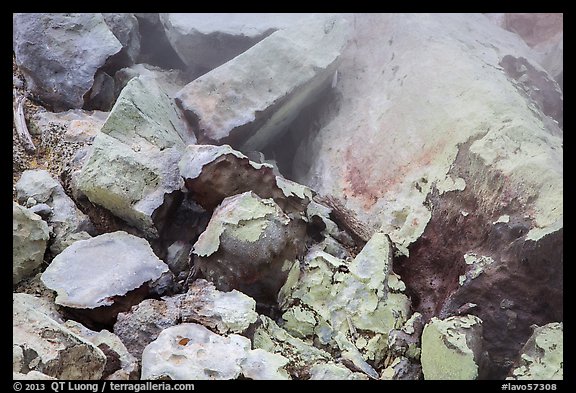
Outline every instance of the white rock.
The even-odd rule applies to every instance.
[[[13,284],[15,285],[25,278],[29,277],[42,263],[47,244],[49,237],[49,232],[48,225],[44,222],[40,216],[31,212],[27,209],[13,202]]]

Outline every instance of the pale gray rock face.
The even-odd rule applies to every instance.
[[[14,372],[23,373],[34,371],[59,379],[78,380],[97,380],[101,378],[106,362],[106,358],[103,352],[93,344],[77,335],[70,330],[47,315],[42,308],[31,307],[34,303],[25,299],[31,295],[19,294],[14,294],[13,301],[13,334]]]
[[[106,25],[101,13],[15,13],[13,17],[13,47],[17,63],[25,76],[30,92],[57,111],[73,108],[81,108],[85,104],[84,96],[91,90],[97,70],[105,64],[108,59],[122,49],[122,45]]]
[[[129,67],[124,68],[116,72],[114,76],[115,80],[115,87],[117,95],[120,94],[121,90],[125,87],[129,80],[135,77],[148,78],[152,79],[166,92],[169,97],[172,97],[189,82],[180,70],[168,70],[155,66],[147,64],[135,64]]]
[[[171,200],[167,195],[179,190],[182,184],[177,165],[182,151],[187,144],[195,143],[195,137],[187,128],[171,100],[154,81],[149,79],[133,78],[123,90],[100,132],[95,138],[91,154],[78,177],[78,188],[92,202],[105,208],[151,237],[157,237],[162,222],[154,222],[154,214],[161,216],[159,208],[168,209]]]
[[[97,236],[93,238],[76,242],[70,246],[55,258],[42,275],[42,282],[49,288],[58,292],[56,303],[67,307],[83,309],[92,309],[103,306],[108,306],[114,304],[114,298],[122,296],[146,283],[156,279],[169,270],[167,265],[156,257],[147,241],[124,232],[119,231]]]
[[[563,374],[564,353],[563,348],[563,323],[554,322],[540,327],[534,327],[534,332],[519,353],[519,358],[516,362],[515,366],[511,371],[507,379],[516,380],[563,380]]]
[[[288,379],[288,374],[282,367],[287,363],[287,359],[279,355],[273,354],[260,349],[252,350],[250,340],[245,337],[234,334],[230,334],[226,337],[215,334],[201,325],[190,323],[185,323],[168,328],[161,332],[157,339],[146,347],[142,356],[142,379],[201,380],[222,380],[235,379],[242,375],[252,379]]]
[[[340,16],[324,16],[310,17],[305,21],[274,33],[234,59],[191,82],[176,95],[176,101],[199,134],[200,142],[228,143],[246,150],[258,150],[283,132],[299,111],[317,95],[325,86],[331,82],[339,60],[340,53],[345,45],[348,31],[346,22]]]
[[[47,218],[47,222],[52,228],[54,238],[51,242],[50,249],[53,255],[57,255],[75,241],[88,239],[90,236],[87,230],[92,231],[92,225],[87,216],[80,211],[72,200],[65,192],[61,184],[55,179],[45,170],[36,169],[23,172],[20,179],[16,184],[16,188],[18,200],[22,202],[32,198],[39,204],[45,203],[50,209],[51,213]]]
[[[49,231],[48,226],[39,215],[32,213],[28,209],[13,202],[13,285],[18,284],[21,280],[30,276],[38,269],[42,262],[49,238]]]
[[[140,38],[138,21],[134,14],[128,13],[103,13],[102,15],[106,23],[112,32],[122,45],[123,47],[123,51],[131,63],[134,63],[140,51]]]
[[[168,40],[182,61],[190,67],[196,67],[202,70],[210,70],[217,67],[240,54],[275,31],[288,27],[306,18],[309,14],[291,14],[287,13],[277,14],[260,13],[256,14],[246,13],[169,13],[158,15],[165,30]]]

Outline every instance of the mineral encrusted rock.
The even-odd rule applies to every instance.
[[[443,320],[434,317],[424,328],[422,336],[422,344],[421,361],[424,380],[472,380],[477,379],[479,372],[479,365],[481,349],[482,321],[478,317],[471,315],[451,317]]]
[[[533,333],[520,352],[518,361],[507,379],[518,380],[559,380],[563,379],[563,364],[564,360],[563,343],[563,323],[551,323],[541,327],[535,327]]]
[[[365,374],[354,372],[342,365],[337,364],[333,363],[318,363],[311,367],[310,372],[310,380],[367,380],[369,379]]]
[[[49,237],[49,231],[48,226],[39,215],[32,213],[28,209],[14,202],[13,204],[13,285],[17,284],[23,279],[32,275],[35,270],[39,268],[43,260],[44,255]]]
[[[56,303],[70,308],[89,309],[112,305],[117,297],[122,296],[146,283],[159,278],[161,274],[169,270],[166,264],[156,257],[147,241],[124,232],[119,231],[97,236],[93,238],[76,242],[67,248],[55,258],[42,275],[42,282],[49,288],[58,292]]]
[[[42,308],[30,307],[32,303],[26,300],[29,295],[21,294],[13,295],[13,332],[14,372],[25,373],[36,371],[51,377],[74,380],[80,379],[97,380],[101,378],[106,362],[106,358],[103,352],[93,344],[77,335],[44,313]]]
[[[228,143],[246,150],[259,150],[274,138],[283,132],[299,111],[314,98],[330,82],[337,67],[340,53],[346,42],[347,32],[347,22],[338,16],[324,16],[312,18],[274,33],[230,61],[191,82],[176,95],[176,101],[199,134],[200,142]]]

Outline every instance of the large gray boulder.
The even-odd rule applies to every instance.
[[[286,127],[306,104],[310,103],[323,88],[331,82],[339,61],[340,54],[347,41],[347,23],[339,16],[316,16],[274,33],[234,59],[191,82],[176,95],[176,100],[197,131],[201,142],[227,143],[245,150],[259,150],[284,131]]]
[[[103,352],[93,344],[77,335],[67,328],[53,319],[41,308],[35,303],[27,300],[33,296],[25,294],[13,294],[13,372],[24,373],[35,371],[59,379],[76,380],[80,379],[89,380],[97,380],[101,378],[106,362],[106,358]]]
[[[255,13],[166,13],[158,16],[165,30],[167,38],[177,54],[186,65],[197,68],[201,71],[207,71],[217,67],[240,54],[277,30],[288,27],[307,17],[307,14],[295,14],[285,13],[277,14]]]
[[[13,285],[18,284],[21,280],[30,276],[38,269],[42,262],[49,238],[49,231],[48,226],[39,215],[31,212],[26,208],[14,202],[13,203]]]
[[[151,79],[132,78],[123,90],[101,130],[94,140],[91,154],[78,177],[78,188],[93,203],[100,205],[151,237],[156,237],[164,222],[154,221],[155,213],[162,218],[159,208],[169,209],[171,200],[167,195],[179,190],[182,184],[177,165],[182,152],[186,145],[195,143],[196,139],[186,126],[173,102],[159,86]]]
[[[481,305],[476,313],[484,322],[485,347],[491,356],[493,368],[491,378],[503,378],[516,353],[531,333],[529,326],[562,320],[563,170],[561,116],[563,104],[561,90],[532,56],[532,50],[517,36],[494,25],[481,14],[361,14],[350,17],[355,21],[353,41],[342,54],[334,102],[326,107],[326,120],[320,119],[319,129],[304,129],[294,139],[300,144],[293,158],[293,179],[337,200],[345,210],[353,212],[368,234],[380,231],[388,233],[400,257],[394,267],[415,295],[414,307],[428,319],[435,315],[451,316],[468,303]],[[495,262],[482,268],[483,272],[459,286],[459,278],[479,265],[466,263],[465,255],[491,257]],[[504,298],[511,307],[499,307]]]
[[[157,279],[165,272],[169,270],[166,264],[156,257],[147,241],[124,232],[118,231],[97,236],[93,238],[76,242],[66,249],[55,258],[42,275],[42,282],[49,288],[57,292],[56,303],[70,308],[89,309],[112,305],[116,299],[140,287],[144,284]]]
[[[14,13],[13,18],[13,48],[18,66],[25,76],[30,92],[57,111],[83,107],[85,103],[85,96],[92,88],[97,70],[106,64],[107,59],[122,50],[122,45],[107,26],[101,13]]]

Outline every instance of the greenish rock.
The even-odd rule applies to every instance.
[[[94,139],[92,152],[78,176],[78,189],[87,196],[91,202],[102,206],[151,237],[156,237],[163,223],[153,220],[154,213],[161,207],[168,210],[171,200],[165,196],[179,190],[183,183],[178,171],[178,162],[185,146],[196,142],[194,135],[187,127],[169,97],[150,79],[132,78],[122,91],[101,130]]]
[[[367,380],[369,379],[365,374],[354,372],[342,365],[331,362],[327,363],[319,363],[314,365],[310,370],[310,380]]]
[[[421,379],[422,375],[422,368],[420,364],[411,360],[411,359],[404,357],[396,357],[390,365],[383,370],[380,376],[380,380],[417,380]]]
[[[424,328],[422,335],[421,363],[425,380],[471,380],[477,379],[479,373],[478,360],[481,350],[482,322],[478,317],[471,315],[455,316],[443,320],[433,317]]]
[[[30,277],[40,266],[43,260],[49,238],[49,231],[47,223],[43,221],[40,216],[31,212],[26,208],[14,202],[13,204],[13,285],[15,285],[25,278]]]
[[[539,327],[535,327],[533,333],[520,352],[519,359],[507,378],[511,380],[563,380],[563,364],[564,360],[563,343],[563,322],[555,322]]]

